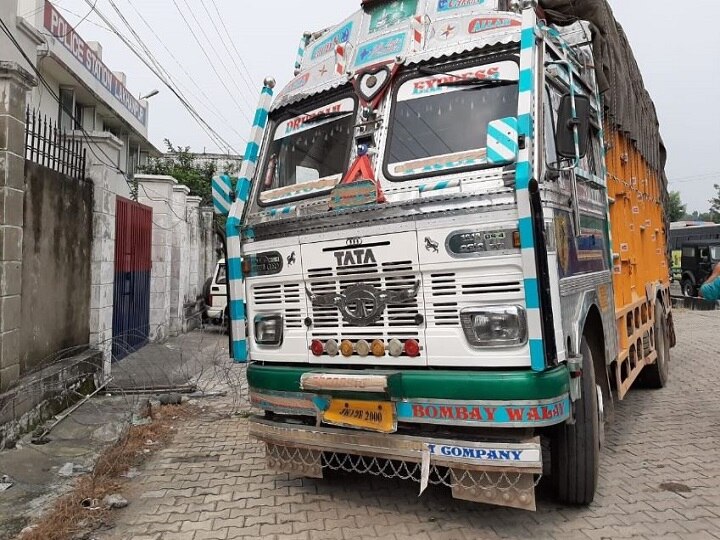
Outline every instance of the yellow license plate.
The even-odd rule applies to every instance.
[[[386,433],[391,433],[397,431],[397,426],[394,405],[390,402],[363,401],[332,399],[329,407],[323,414],[323,421],[330,424]]]

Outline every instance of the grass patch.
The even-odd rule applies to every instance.
[[[173,427],[179,421],[195,415],[195,408],[187,405],[167,405],[152,410],[153,421],[147,425],[127,427],[118,441],[100,455],[91,473],[78,477],[71,491],[57,500],[49,511],[33,524],[33,529],[19,536],[23,540],[69,540],[98,529],[111,526],[112,511],[103,507],[102,501],[105,496],[121,492],[124,484],[130,480],[123,477],[130,469],[140,466],[157,450],[166,446],[171,440],[174,433]],[[83,501],[97,501],[97,509],[88,509],[83,506]]]

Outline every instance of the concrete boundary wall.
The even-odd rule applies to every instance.
[[[160,341],[197,327],[201,323],[202,299],[202,285],[213,272],[217,260],[212,208],[199,207],[201,198],[189,195],[189,188],[180,184],[171,176],[138,174],[134,176],[138,186],[138,201],[153,208],[152,270],[151,276],[150,325],[151,340]]]

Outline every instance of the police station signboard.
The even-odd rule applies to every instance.
[[[54,38],[58,40],[97,81],[110,92],[117,101],[145,127],[147,124],[147,110],[130,92],[77,33],[74,29],[54,7],[50,2],[46,0],[44,10],[44,26]]]

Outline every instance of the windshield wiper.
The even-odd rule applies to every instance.
[[[299,111],[289,110],[290,113],[294,116],[304,116],[308,117],[302,122],[305,124],[312,123],[341,116],[352,114],[352,111],[336,111],[319,113],[311,116]]]
[[[514,85],[518,83],[518,80],[496,79],[480,78],[474,77],[473,78],[461,79],[459,78],[456,80],[440,82],[437,86],[442,87],[448,87],[465,86],[478,88],[491,86],[496,87]]]

